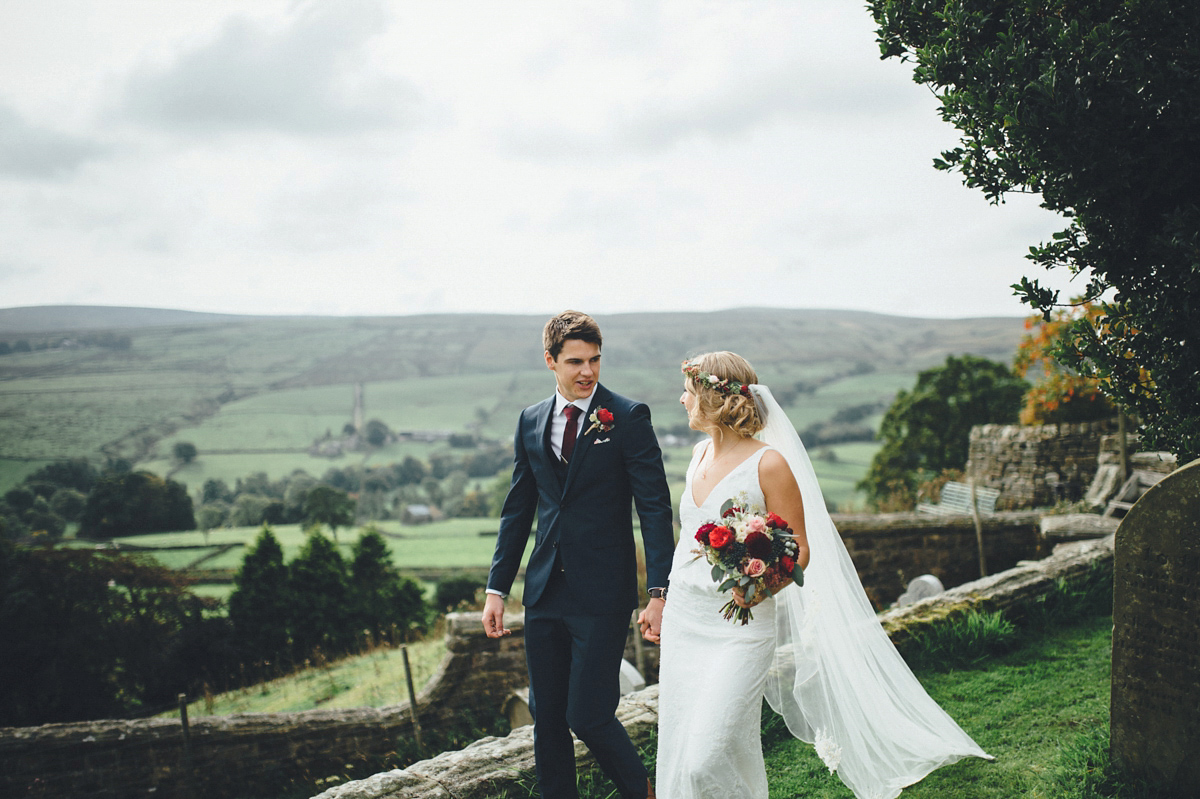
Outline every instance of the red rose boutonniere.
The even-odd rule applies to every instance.
[[[584,434],[587,435],[598,428],[601,432],[606,433],[612,430],[614,426],[614,417],[612,413],[605,408],[601,407],[591,413],[588,418],[591,424]]]

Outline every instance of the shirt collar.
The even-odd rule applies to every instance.
[[[580,408],[585,415],[589,410],[596,393],[595,389],[588,397],[572,402],[568,400],[556,389],[555,396],[555,415],[561,415],[566,405],[573,404]]]

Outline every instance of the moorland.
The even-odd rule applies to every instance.
[[[66,307],[0,309],[0,340],[11,347],[0,359],[0,491],[48,462],[64,458],[123,459],[196,488],[210,476],[229,480],[262,470],[274,479],[300,467],[317,476],[331,465],[388,462],[409,453],[422,458],[444,443],[420,436],[332,459],[310,455],[312,443],[328,433],[337,434],[353,418],[355,385],[363,386],[363,414],[399,431],[467,432],[507,442],[519,409],[551,391],[539,349],[542,316],[442,315],[383,317],[248,317],[150,309]],[[896,390],[911,387],[918,371],[941,363],[947,355],[969,353],[1010,362],[1023,328],[1019,318],[922,319],[843,311],[746,308],[706,313],[623,314],[597,317],[605,333],[603,383],[650,403],[657,430],[685,432],[678,407],[680,359],[710,349],[731,349],[750,358],[800,430],[834,421],[839,411],[859,407],[859,427],[874,426]],[[195,444],[200,456],[181,469],[169,460],[173,444],[182,439]]]

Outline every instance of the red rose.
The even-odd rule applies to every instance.
[[[724,526],[715,526],[709,533],[709,545],[716,549],[722,549],[728,545],[734,538],[733,532],[728,528]]]
[[[722,514],[722,518],[730,517],[741,511],[741,509],[737,507],[731,507]]]
[[[763,533],[759,532],[752,532],[747,535],[744,542],[748,553],[752,558],[756,558],[764,561],[770,558],[772,547],[771,539]]]
[[[788,526],[786,521],[776,514],[772,512],[768,512],[767,517],[767,526],[777,529],[784,529]]]
[[[695,535],[696,540],[703,544],[709,544],[709,535],[713,529],[715,529],[717,525],[710,523],[708,523],[701,526]]]
[[[601,424],[606,425],[612,424],[614,418],[612,413],[608,410],[604,408],[601,408],[596,411],[597,418]]]
[[[779,562],[782,573],[789,576],[794,573],[795,561],[792,557],[785,555],[781,557]]]

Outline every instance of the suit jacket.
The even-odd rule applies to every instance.
[[[584,613],[630,613],[638,604],[635,546],[631,510],[635,504],[641,524],[649,587],[666,586],[674,548],[673,510],[648,406],[610,392],[599,383],[588,415],[603,407],[614,415],[611,431],[594,430],[588,417],[580,419],[584,432],[578,441],[564,479],[560,477],[549,441],[550,416],[556,403],[553,396],[522,411],[514,439],[514,473],[502,513],[496,549],[489,573],[488,588],[507,594],[517,574],[536,512],[537,529],[525,576],[524,605],[537,603],[558,560],[573,595],[587,605],[579,609]]]

